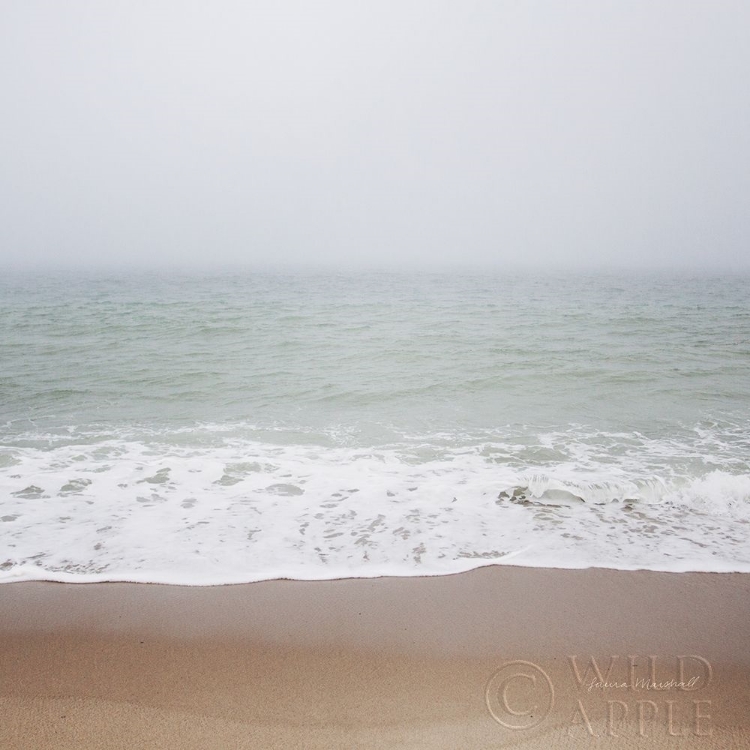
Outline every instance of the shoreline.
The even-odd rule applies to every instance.
[[[691,573],[535,568],[505,565],[440,576],[299,581],[286,580],[204,587],[130,583],[69,584],[24,582],[0,585],[0,746],[20,748],[169,747],[382,748],[613,747],[750,748],[750,575],[741,573]],[[539,721],[529,728],[510,725]]]
[[[0,571],[0,591],[4,585],[42,583],[49,584],[82,585],[121,584],[171,586],[185,588],[215,588],[283,582],[318,583],[341,581],[395,580],[402,579],[416,580],[457,576],[488,568],[560,571],[603,571],[608,573],[684,575],[750,575],[750,563],[737,565],[721,563],[712,568],[696,568],[681,566],[646,567],[624,566],[616,567],[598,564],[588,565],[553,565],[516,562],[500,562],[490,560],[485,562],[472,562],[453,570],[431,570],[417,574],[412,572],[381,572],[365,575],[353,575],[346,569],[321,577],[300,577],[299,570],[280,573],[271,577],[212,581],[207,579],[178,580],[179,576],[166,576],[162,578],[152,575],[129,574],[110,576],[103,574],[71,573],[56,571],[43,571],[49,575],[42,578],[31,575],[27,577],[17,574],[9,576]],[[35,574],[39,571],[38,566],[14,566],[11,570],[16,571],[28,568]],[[325,568],[330,574],[331,568]]]

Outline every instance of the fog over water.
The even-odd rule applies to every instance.
[[[750,264],[750,91],[749,4],[745,2],[302,2],[124,3],[32,2],[0,4],[0,87],[3,92],[3,136],[0,140],[0,264],[40,268],[63,265],[425,267],[459,266],[748,268]]]
[[[0,581],[36,580],[224,584],[286,577],[304,579],[454,573],[487,564],[689,571],[750,571],[750,86],[750,3],[744,2],[158,2],[0,2]]]

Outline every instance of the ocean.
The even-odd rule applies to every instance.
[[[196,585],[233,583],[285,577],[299,579],[446,574],[490,564],[688,571],[750,571],[750,277],[654,273],[276,273],[68,272],[7,272],[0,279],[0,580],[143,581]]]

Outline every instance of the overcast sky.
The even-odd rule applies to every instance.
[[[747,0],[575,2],[399,0],[316,2],[54,1],[0,0],[0,252],[3,264],[265,264],[382,265],[685,266],[750,267],[750,4]]]

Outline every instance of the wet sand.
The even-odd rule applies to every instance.
[[[140,584],[82,584],[21,583],[0,585],[0,748],[326,748],[560,748],[601,747],[750,748],[750,575],[535,569],[499,566],[443,577],[300,582],[276,581],[235,586],[196,588]]]

